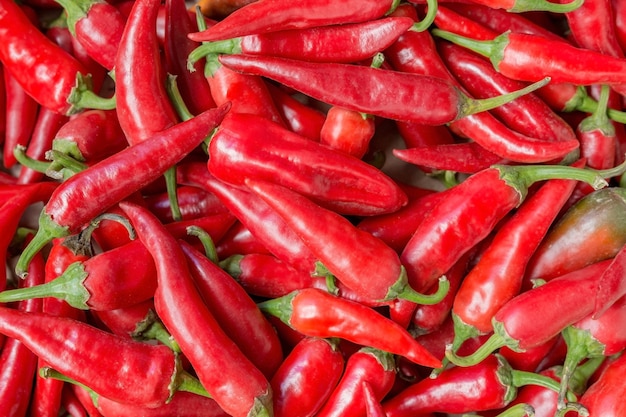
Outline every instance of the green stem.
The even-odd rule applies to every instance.
[[[458,366],[462,366],[464,367],[476,365],[485,359],[491,354],[498,349],[505,346],[509,346],[508,340],[500,334],[496,332],[489,337],[486,341],[471,354],[466,356],[458,356],[458,354],[452,350],[452,344],[446,346],[445,357],[452,363]]]
[[[446,31],[439,29],[433,29],[431,32],[433,36],[441,38],[468,49],[489,59],[496,70],[498,69],[500,61],[502,60],[503,52],[509,41],[508,36],[509,32],[505,32],[502,34],[491,40],[478,40],[456,34],[452,32]]]
[[[506,410],[496,416],[497,417],[514,417],[533,416],[535,411],[533,407],[529,404],[524,403],[520,403],[510,407]]]
[[[165,171],[164,176],[166,184],[166,188],[170,205],[173,220],[178,221],[182,220],[182,216],[178,202],[177,189],[178,186],[176,173],[177,169],[176,165],[174,165]]]
[[[77,73],[76,78],[76,83],[67,100],[72,105],[67,115],[75,114],[85,109],[90,109],[111,110],[116,108],[116,103],[115,96],[108,98],[101,97],[91,90],[91,75],[86,76],[80,73]]]
[[[298,295],[299,291],[297,290],[284,296],[264,301],[257,304],[258,308],[263,312],[279,319],[284,323],[288,325],[290,324],[290,319],[293,312],[292,303],[293,298]]]
[[[94,229],[98,227],[100,223],[104,220],[114,221],[119,223],[127,230],[130,240],[134,240],[136,237],[136,232],[129,220],[125,217],[118,214],[105,212],[99,215],[91,221],[89,227]]]
[[[566,13],[571,12],[577,9],[582,5],[584,0],[574,0],[569,3],[565,3],[561,4],[552,2],[545,0],[517,0],[512,8],[508,9],[509,12],[515,12],[517,13],[533,11],[544,11],[554,13]]]
[[[17,145],[13,151],[13,153],[17,161],[23,166],[31,169],[40,173],[46,174],[51,164],[50,162],[40,161],[30,157],[26,153],[26,147],[22,145]]]
[[[241,270],[240,263],[243,255],[234,254],[230,256],[223,260],[219,262],[219,266],[224,270],[230,275],[237,280],[237,279],[241,274]]]
[[[29,287],[6,290],[0,293],[0,302],[4,303],[49,297],[53,297],[65,301],[71,306],[78,309],[85,310],[89,310],[88,302],[90,294],[83,284],[88,275],[82,262],[76,262],[69,265],[65,271],[58,277],[46,283]]]
[[[204,248],[206,257],[216,264],[219,264],[219,259],[214,241],[210,235],[203,229],[197,226],[191,226],[187,227],[187,234],[193,236],[197,237],[200,241]]]
[[[568,102],[563,110],[561,111],[568,112],[578,111],[586,113],[596,113],[599,103],[587,94],[584,86],[579,86],[576,94]],[[626,124],[626,112],[610,108],[606,108],[606,113],[611,120],[619,123]]]
[[[54,149],[53,149],[46,152],[46,158],[52,162],[47,170],[46,174],[52,178],[65,178],[89,168],[87,165],[67,154]]]
[[[241,45],[241,38],[233,38],[229,39],[210,42],[204,42],[190,53],[187,60],[187,67],[189,71],[194,71],[194,65],[201,59],[209,55],[222,54],[242,54]]]
[[[188,120],[194,117],[184,102],[179,89],[176,81],[177,77],[176,75],[168,74],[166,88],[168,95],[179,117],[184,121]]]
[[[181,350],[178,344],[167,330],[153,310],[149,310],[149,311],[145,318],[136,325],[136,327],[131,336],[135,339],[142,340],[156,340],[168,347],[173,351],[177,353],[181,353]]]
[[[99,395],[89,387],[69,377],[50,367],[41,367],[38,373],[40,377],[45,379],[50,378],[69,383],[69,384],[76,385],[82,388],[88,392],[95,407],[98,407],[98,401]]]
[[[427,30],[431,26],[435,19],[437,13],[438,7],[438,0],[427,0],[427,12],[424,18],[419,22],[414,23],[410,30],[414,31],[419,32]]]
[[[615,129],[608,115],[608,103],[610,92],[610,87],[604,84],[601,88],[601,92],[597,107],[592,114],[581,121],[578,126],[578,129],[583,132],[589,132],[599,130],[603,135],[611,137],[615,135]]]
[[[401,292],[397,293],[396,298],[407,300],[422,305],[433,305],[442,301],[449,291],[450,283],[445,275],[439,278],[437,290],[431,294],[425,294],[417,292],[407,284],[406,284]]]
[[[55,238],[68,236],[70,234],[68,227],[61,226],[52,219],[52,217],[47,214],[44,207],[39,216],[39,226],[35,235],[20,255],[16,264],[15,271],[18,276],[22,278],[26,278],[28,267],[34,256]]]
[[[180,384],[176,387],[176,391],[183,391],[192,393],[206,397],[211,398],[211,396],[197,378],[194,377],[190,374],[185,371],[182,371],[179,376],[178,383]]]

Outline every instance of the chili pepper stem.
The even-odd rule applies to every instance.
[[[234,38],[230,39],[208,42],[204,42],[193,50],[189,55],[187,61],[187,66],[188,70],[193,72],[195,63],[207,55],[217,54],[237,54],[242,53],[241,48],[241,38]]]
[[[46,152],[46,159],[52,161],[46,173],[47,176],[56,179],[64,179],[68,178],[72,175],[84,170],[87,169],[87,165],[77,160],[71,156],[62,152],[53,149]]]
[[[478,40],[458,35],[452,32],[439,29],[434,29],[430,32],[435,36],[449,41],[453,43],[471,50],[489,59],[496,69],[498,69],[498,63],[502,60],[502,56],[504,48],[508,43],[508,35],[510,31],[505,32],[491,40]]]
[[[581,131],[587,131],[599,129],[605,136],[615,136],[615,129],[608,116],[608,103],[610,91],[610,87],[607,85],[602,85],[597,107],[591,115],[581,121],[578,127]]]
[[[522,96],[530,93],[547,85],[550,81],[550,77],[547,77],[542,80],[536,82],[521,89],[494,97],[483,99],[474,99],[467,96],[461,96],[461,107],[459,110],[457,119],[467,116],[496,108],[512,101]]]
[[[427,0],[427,12],[424,18],[420,21],[413,24],[410,30],[420,32],[427,30],[431,26],[435,19],[437,13],[438,7],[438,0]]]
[[[177,353],[181,353],[181,350],[179,346],[158,318],[154,311],[150,310],[144,319],[137,324],[136,328],[131,335],[133,338],[141,340],[156,340],[169,347],[173,351]]]
[[[4,303],[39,298],[52,297],[64,300],[70,305],[75,308],[85,310],[89,309],[87,302],[91,296],[83,284],[88,275],[81,262],[75,262],[69,266],[63,274],[56,278],[46,283],[34,286],[9,290],[0,292],[0,302]]]
[[[51,163],[34,159],[30,157],[26,154],[26,147],[22,145],[18,145],[14,148],[13,153],[16,159],[20,164],[33,170],[42,173],[46,173],[50,167]]]
[[[75,114],[84,109],[92,109],[111,110],[116,108],[116,103],[115,96],[108,98],[104,98],[99,96],[91,90],[91,84],[90,75],[84,76],[83,74],[77,73],[75,85],[67,100],[72,105],[67,115]]]
[[[297,290],[291,293],[281,297],[264,301],[257,304],[258,308],[263,312],[272,316],[276,317],[286,324],[289,324],[289,318],[292,314],[293,310],[292,305],[292,299],[298,294]]]
[[[95,407],[98,407],[98,401],[99,395],[89,387],[73,379],[50,367],[45,366],[39,369],[38,373],[40,377],[45,379],[50,378],[69,383],[69,384],[76,385],[84,389],[88,392]]]
[[[192,393],[203,396],[208,398],[212,398],[210,393],[208,393],[204,387],[197,378],[194,377],[190,374],[185,371],[181,371],[178,376],[177,385],[175,388],[176,391],[183,391]]]
[[[509,12],[543,11],[555,13],[564,13],[571,12],[577,9],[582,5],[584,0],[574,0],[569,3],[560,4],[551,2],[546,0],[517,0],[512,8],[508,9]]]
[[[417,304],[428,305],[438,304],[447,294],[450,287],[450,283],[445,275],[439,278],[437,290],[431,294],[423,294],[416,291],[409,286],[406,282],[406,272],[403,266],[402,269],[404,277],[403,285],[399,292],[394,291],[395,285],[391,288],[385,300],[392,300],[398,298],[407,300]],[[398,281],[400,284],[402,277]]]
[[[24,278],[27,276],[28,267],[34,256],[47,244],[57,237],[64,237],[69,235],[69,229],[56,223],[43,209],[39,217],[39,227],[34,237],[24,249],[20,255],[16,264],[15,271],[19,277]]]
[[[494,333],[479,347],[472,353],[466,356],[458,356],[457,353],[452,350],[452,344],[447,344],[445,351],[445,356],[449,361],[458,366],[463,366],[465,367],[475,365],[479,363],[495,351],[500,348],[505,346],[514,351],[519,352],[519,342],[507,336],[506,332],[500,323],[494,322]]]
[[[526,403],[520,403],[510,407],[506,410],[496,416],[497,417],[516,417],[529,416],[533,416],[535,411],[533,407]]]
[[[219,264],[219,259],[216,247],[214,242],[209,233],[208,233],[203,229],[197,226],[189,226],[187,229],[187,234],[193,236],[197,237],[200,241],[204,248],[206,257],[216,264]]]

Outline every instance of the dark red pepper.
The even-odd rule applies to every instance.
[[[321,129],[324,123],[325,115],[322,111],[300,101],[281,88],[270,83],[266,83],[276,105],[277,109],[281,114],[284,121],[291,130],[300,135],[315,141],[319,141]]]

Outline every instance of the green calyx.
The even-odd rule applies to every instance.
[[[508,38],[510,31],[505,32],[491,40],[477,40],[459,35],[452,32],[446,31],[439,29],[432,29],[432,35],[449,41],[453,43],[471,50],[489,59],[496,70],[499,68],[499,64],[502,60],[504,55],[504,51],[509,42]]]
[[[249,412],[248,411],[247,417],[273,417],[273,409],[272,396],[270,391],[268,391],[259,397],[255,397],[253,405]]]
[[[286,295],[259,303],[257,305],[260,310],[265,313],[273,316],[279,319],[285,324],[290,325],[291,316],[293,312],[292,302],[299,292],[300,291],[296,290]]]
[[[232,38],[234,39],[229,39],[210,42],[204,42],[193,50],[189,55],[187,61],[187,67],[189,71],[194,71],[195,64],[201,59],[212,55],[223,54],[242,54],[241,43],[241,38]]]
[[[601,93],[598,101],[598,105],[592,114],[584,119],[579,123],[578,128],[581,132],[589,132],[597,130],[606,136],[615,136],[615,128],[608,115],[608,102],[610,94],[610,87],[604,84],[601,88]]]
[[[116,103],[115,96],[108,98],[104,98],[98,95],[92,90],[91,75],[85,75],[78,72],[76,74],[76,82],[66,101],[71,106],[66,115],[69,116],[80,112],[85,109],[90,109],[111,110],[116,108]]]
[[[73,36],[76,36],[75,29],[77,22],[86,17],[90,10],[92,6],[99,3],[103,3],[103,0],[54,0],[62,6],[66,13],[67,17],[67,24],[68,28]]]
[[[235,279],[236,279],[240,276],[242,272],[241,268],[240,263],[243,258],[243,255],[234,254],[224,259],[219,262],[219,266]]]
[[[395,358],[393,354],[382,350],[370,347],[362,347],[358,351],[373,356],[380,365],[383,370],[388,372],[396,369],[396,363]]]
[[[8,290],[0,292],[0,302],[4,303],[39,298],[52,297],[66,301],[70,305],[75,308],[83,310],[89,310],[88,302],[90,298],[90,294],[83,284],[88,275],[82,262],[75,262],[67,267],[64,273],[58,277],[46,283],[30,287]]]

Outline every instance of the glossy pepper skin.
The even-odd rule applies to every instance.
[[[579,401],[587,408],[591,416],[599,416],[616,417],[621,415],[626,412],[625,404],[623,400],[625,394],[624,389],[624,384],[621,383],[626,365],[626,356],[622,355],[606,367],[595,382],[590,385],[581,397]],[[566,415],[570,417],[570,413]]]
[[[157,268],[157,289],[154,296],[156,311],[166,328],[170,332],[193,367],[201,383],[223,410],[232,415],[245,417],[258,416],[271,416],[272,404],[272,394],[270,384],[261,372],[241,351],[222,329],[214,316],[205,304],[195,285],[184,254],[178,242],[148,210],[135,204],[124,202],[119,205],[131,221],[139,238],[153,257]]]

